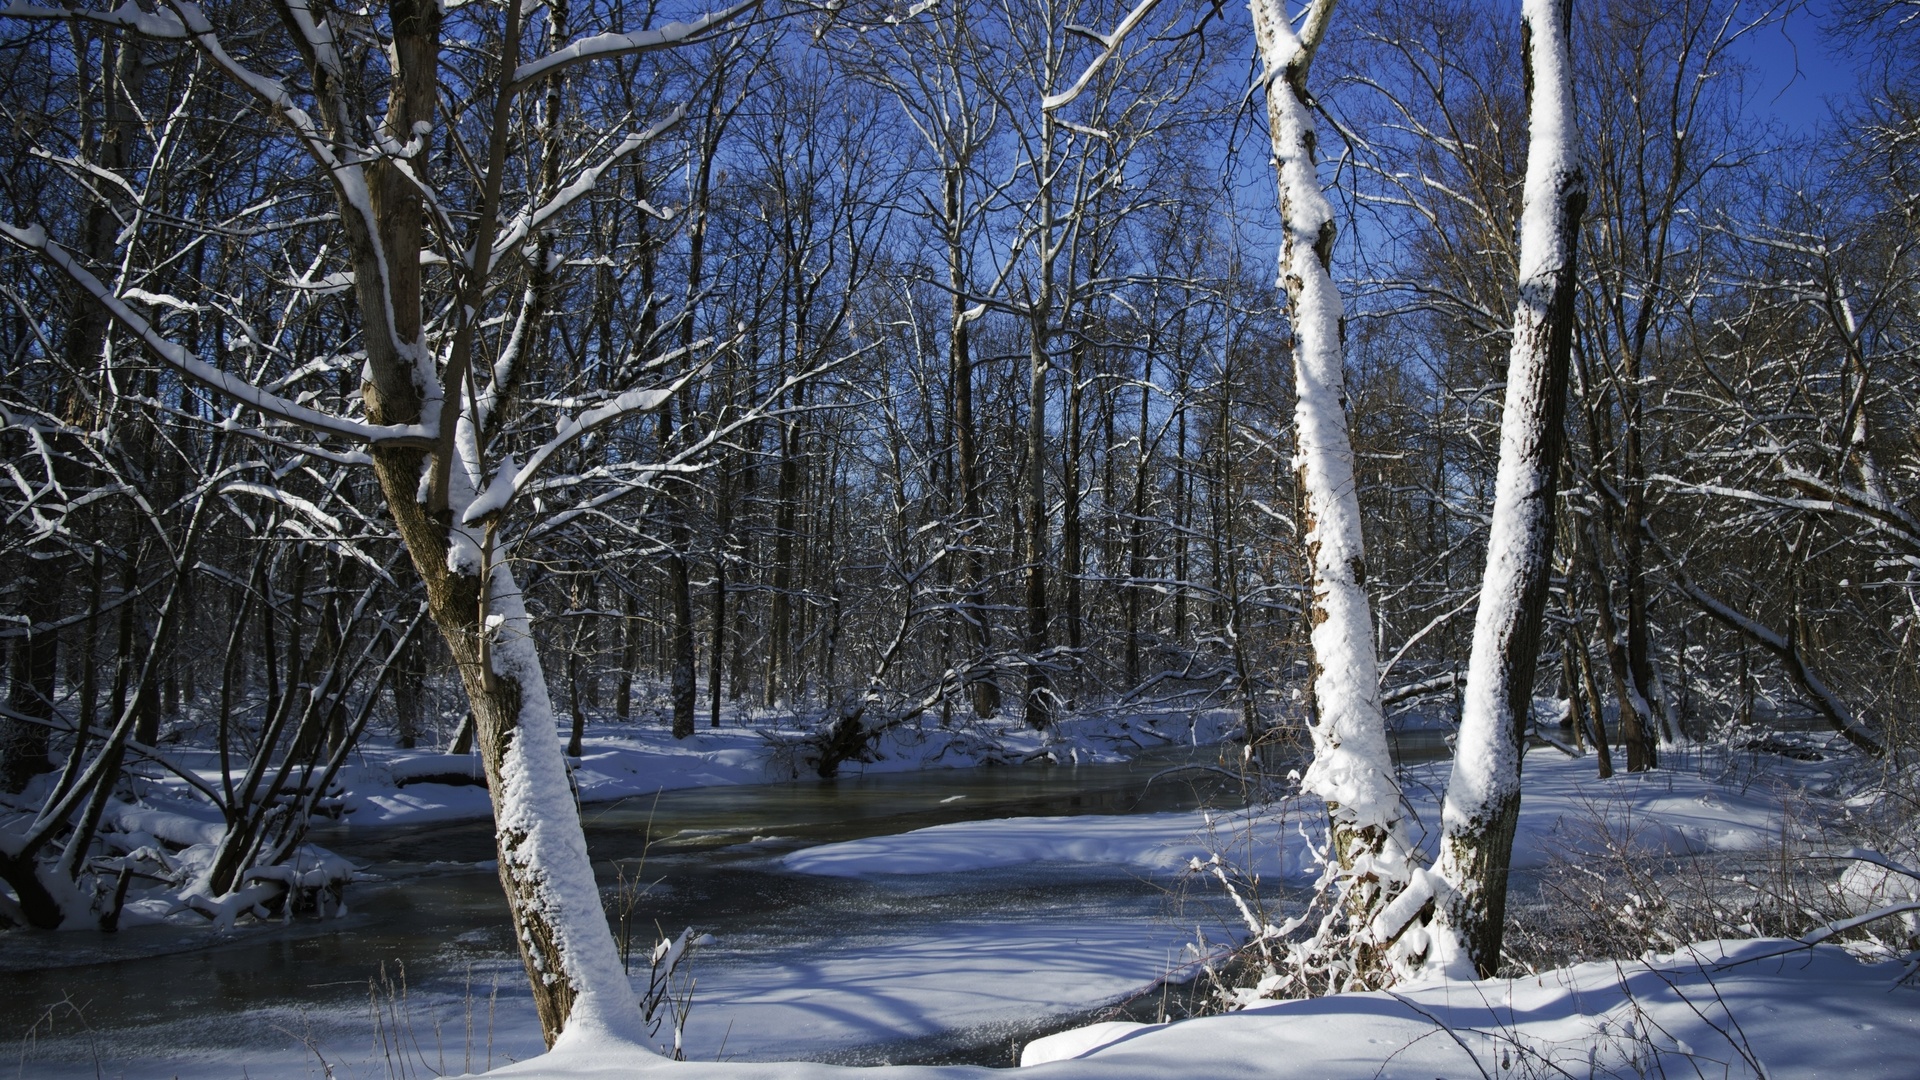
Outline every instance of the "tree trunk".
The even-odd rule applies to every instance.
[[[620,666],[616,681],[615,711],[619,719],[626,720],[630,718],[633,687],[633,674],[639,662],[640,626],[638,615],[638,600],[632,588],[623,588],[622,593],[623,616],[622,623],[622,646]]]
[[[493,800],[499,873],[544,1034],[549,1046],[562,1030],[580,1023],[639,1039],[639,1015],[603,911],[561,752],[554,713],[517,583],[502,563],[492,563],[486,592],[479,574],[450,569],[448,519],[431,514],[415,497],[422,462],[418,450],[375,450],[376,467],[404,541],[427,588],[430,615],[451,652],[472,710],[473,726]],[[483,630],[489,616],[500,617],[493,630]]]
[[[27,557],[30,570],[22,583],[19,614],[27,621],[26,633],[13,642],[9,676],[8,708],[19,714],[50,721],[54,714],[53,704],[58,670],[57,634],[50,626],[59,616],[59,600],[63,591],[57,578],[60,566],[54,559]],[[32,778],[52,769],[48,757],[50,728],[43,725],[0,716],[0,792],[19,792]]]
[[[1570,552],[1568,571],[1568,617],[1567,646],[1578,680],[1576,689],[1585,699],[1584,721],[1597,753],[1599,778],[1606,779],[1613,775],[1614,769],[1603,709],[1603,699],[1593,672],[1591,654],[1581,623],[1581,613],[1571,599],[1576,592],[1574,585],[1583,562],[1582,547],[1583,531],[1577,524],[1567,529]]]
[[[376,447],[371,455],[384,498],[427,593],[429,614],[450,650],[469,701],[494,808],[499,873],[545,1039],[550,1046],[564,1028],[599,1029],[642,1043],[639,1014],[602,909],[556,731],[553,710],[518,586],[503,562],[495,561],[490,523],[460,524],[458,516],[475,495],[453,456],[458,439],[478,458],[476,419],[462,415],[458,394],[439,400],[441,435],[432,457],[413,447]],[[343,204],[341,217],[353,257],[368,377],[362,388],[369,421],[378,424],[414,423],[422,419],[423,399],[415,358],[432,355],[423,340],[420,260],[426,222],[416,174],[382,158],[366,166],[375,236],[367,234],[357,207]],[[435,127],[442,6],[436,0],[394,0],[391,10],[395,69],[386,116],[386,137],[402,145]],[[511,97],[501,90],[489,153],[494,177],[502,173]],[[474,280],[484,282],[494,220],[490,211],[476,221]],[[517,0],[505,12],[505,53],[517,58],[523,10]],[[472,349],[470,324],[462,323],[452,349]],[[449,361],[455,376],[472,357],[458,354]]]
[[[1302,497],[1311,604],[1312,685],[1314,758],[1302,786],[1327,801],[1333,854],[1343,870],[1342,899],[1355,936],[1366,934],[1375,914],[1413,870],[1380,700],[1352,451],[1345,410],[1342,300],[1329,269],[1336,224],[1317,175],[1314,117],[1305,79],[1334,7],[1331,0],[1315,0],[1297,36],[1279,0],[1256,0],[1253,6],[1256,43],[1264,69],[1269,130],[1277,173],[1283,240],[1279,266],[1294,334],[1298,486]],[[1370,946],[1356,957],[1356,982],[1375,981],[1386,958]]]
[[[668,524],[669,546],[665,554],[666,586],[671,612],[669,632],[670,679],[669,686],[672,714],[672,734],[677,739],[689,738],[695,732],[696,679],[695,635],[691,586],[687,553],[692,541],[681,496],[687,486],[679,479],[669,478],[661,501]],[[670,457],[674,440],[673,402],[667,401],[659,413],[659,446],[662,459]]]
[[[1521,229],[1518,302],[1515,313],[1493,514],[1453,771],[1447,788],[1438,871],[1450,887],[1436,921],[1435,960],[1449,961],[1457,948],[1484,978],[1499,966],[1511,851],[1520,805],[1520,777],[1545,610],[1548,600],[1575,295],[1578,229],[1586,201],[1585,179],[1577,158],[1567,37],[1570,0],[1523,0],[1523,23],[1529,91],[1529,150]]]
[[[396,742],[401,749],[415,749],[424,724],[425,706],[423,660],[418,637],[414,636],[403,643],[398,661],[389,677],[396,718]]]
[[[1144,674],[1141,655],[1143,632],[1141,614],[1147,568],[1145,546],[1145,520],[1148,507],[1149,444],[1147,439],[1153,366],[1152,356],[1149,352],[1144,358],[1138,422],[1138,453],[1136,457],[1128,528],[1127,561],[1128,584],[1125,595],[1126,667],[1130,690],[1139,687]]]
[[[992,618],[985,602],[983,582],[988,572],[980,533],[987,527],[981,499],[976,424],[973,409],[973,363],[970,351],[970,323],[966,301],[965,249],[961,223],[964,170],[953,166],[946,171],[943,212],[948,236],[948,278],[952,292],[949,349],[949,375],[952,400],[951,419],[964,535],[968,537],[962,585],[961,611],[975,655],[967,666],[969,670],[992,653]],[[969,676],[969,692],[974,715],[985,720],[998,714],[1001,702],[1000,688],[990,672],[983,677],[977,673]]]
[[[1083,642],[1083,552],[1080,459],[1083,439],[1082,384],[1089,329],[1083,313],[1070,353],[1066,402],[1062,497],[1062,574],[1065,586],[1064,611],[1068,647],[1071,654],[1072,673],[1066,689],[1066,704],[1071,708],[1077,700]]]
[[[773,587],[769,596],[770,620],[762,704],[770,708],[791,698],[787,684],[792,677],[792,614],[791,593],[794,586],[795,538],[800,479],[799,419],[789,419],[783,423],[781,431],[781,457],[777,480],[774,543]],[[795,411],[805,408],[804,387],[795,389],[794,402]]]
[[[1043,655],[1048,645],[1047,549],[1048,539],[1045,470],[1045,419],[1048,363],[1047,306],[1038,303],[1030,318],[1029,366],[1029,406],[1026,435],[1027,503],[1024,555],[1027,626],[1024,644],[1026,655],[1025,699],[1026,721],[1030,728],[1042,731],[1053,724],[1052,694]]]
[[[721,726],[721,709],[723,697],[723,676],[726,653],[727,585],[727,572],[733,528],[733,503],[731,497],[728,463],[723,457],[717,465],[716,520],[716,533],[714,542],[709,655],[709,711],[710,727],[716,729]]]
[[[1601,644],[1607,656],[1609,671],[1618,705],[1621,740],[1626,748],[1628,772],[1646,771],[1658,766],[1657,741],[1645,698],[1638,690],[1631,671],[1624,639],[1613,610],[1611,577],[1601,552],[1600,528],[1596,525],[1588,527],[1587,561],[1595,595],[1594,600]]]

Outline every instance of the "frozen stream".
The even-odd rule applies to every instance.
[[[621,871],[660,883],[636,906],[636,952],[652,941],[655,920],[669,934],[691,924],[713,939],[695,954],[687,1055],[695,1059],[799,1057],[850,1062],[965,1060],[1006,1065],[1022,1041],[1152,985],[1176,962],[1199,925],[1218,938],[1218,914],[1203,900],[1180,902],[1177,881],[1149,881],[1121,867],[1046,863],[982,872],[860,878],[815,877],[783,870],[777,857],[800,847],[957,821],[1028,815],[1111,814],[1184,809],[1233,801],[1223,782],[1193,774],[1147,779],[1181,762],[1212,759],[1213,751],[1168,750],[1125,764],[925,771],[761,786],[693,789],[585,807],[588,840],[607,888]],[[221,936],[200,928],[136,928],[113,936],[11,935],[0,963],[0,1012],[10,1042],[41,1020],[32,1040],[0,1046],[0,1070],[36,1076],[322,1076],[322,1057],[338,1076],[456,1073],[538,1053],[540,1041],[493,869],[490,825],[472,822],[375,831],[340,827],[315,838],[364,866],[344,918],[241,929]],[[368,994],[383,964],[394,993]],[[394,1023],[402,1029],[406,1059],[391,1054]]]

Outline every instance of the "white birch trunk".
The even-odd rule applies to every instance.
[[[1587,196],[1576,149],[1568,44],[1569,0],[1522,0],[1531,125],[1519,251],[1519,276],[1487,566],[1478,607],[1455,761],[1444,804],[1439,874],[1445,881],[1430,961],[1463,969],[1467,959],[1481,975],[1490,975],[1499,962],[1510,856],[1520,803],[1520,770],[1552,560],[1558,468],[1562,447],[1578,229]]]
[[[1295,464],[1305,504],[1312,610],[1314,758],[1303,785],[1326,801],[1348,917],[1361,928],[1412,873],[1399,793],[1390,758],[1379,691],[1353,457],[1346,416],[1342,299],[1329,267],[1336,223],[1317,176],[1315,125],[1304,81],[1334,5],[1333,0],[1315,0],[1297,34],[1278,0],[1252,0],[1256,46],[1265,71],[1267,109],[1283,224],[1280,282],[1287,292],[1294,339],[1297,453]],[[1361,973],[1380,968],[1378,951],[1354,959]]]

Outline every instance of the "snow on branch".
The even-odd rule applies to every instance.
[[[1867,863],[1920,882],[1920,870],[1896,861],[1877,851],[1859,847],[1855,847],[1844,851],[1811,853],[1806,857],[1815,859],[1846,860]]]
[[[0,10],[0,17],[41,20],[77,20],[126,29],[150,38],[169,40],[183,40],[189,35],[186,26],[178,19],[166,13],[145,11],[129,0],[119,7],[108,11],[97,11],[84,8],[45,7],[15,2]]]
[[[1143,0],[1125,16],[1112,33],[1103,37],[1092,33],[1086,34],[1102,46],[1102,50],[1091,62],[1071,87],[1064,91],[1042,97],[1042,110],[1048,112],[1055,111],[1073,102],[1112,58],[1130,33],[1151,14],[1160,0]]]
[[[145,318],[47,237],[45,229],[39,226],[17,227],[0,221],[0,236],[27,250],[39,252],[143,342],[152,353],[196,383],[230,397],[270,417],[320,433],[376,445],[431,447],[433,432],[423,425],[374,425],[318,411],[272,393],[201,360],[193,352],[161,335]]]
[[[255,96],[293,130],[308,155],[326,173],[340,201],[344,224],[361,232],[384,273],[387,256],[381,246],[380,231],[363,166],[375,154],[366,148],[343,144],[323,131],[311,115],[298,105],[284,81],[249,69],[226,50],[209,19],[193,0],[166,0],[199,50],[221,70]],[[330,41],[315,24],[310,33],[302,32],[310,47],[318,49]],[[408,343],[394,339],[395,350],[403,356],[409,353]],[[426,192],[428,207],[438,209],[438,202],[431,192]],[[390,335],[395,321],[389,308],[385,321]],[[423,385],[432,386],[431,372],[421,371]],[[429,408],[433,396],[429,389]],[[352,221],[345,216],[350,209]]]
[[[343,529],[339,519],[327,513],[312,501],[277,488],[255,483],[242,481],[230,483],[220,489],[220,494],[250,494],[287,507],[306,516],[338,533]]]
[[[516,68],[509,85],[510,92],[518,92],[548,76],[589,61],[627,56],[701,41],[737,16],[758,5],[762,0],[746,0],[728,9],[705,15],[691,22],[673,22],[656,29],[622,33],[605,33],[579,39],[565,46]]]
[[[782,417],[804,409],[776,407],[799,384],[815,380],[879,347],[880,341],[875,341],[801,371],[790,374],[778,384],[763,391],[757,403],[737,411],[724,423],[717,424],[691,443],[679,448],[667,460],[636,466],[643,484],[650,478],[669,473],[693,473],[704,467],[698,463],[703,456],[742,429],[766,419]],[[607,492],[560,512],[547,515],[529,529],[521,542],[557,532],[586,516],[600,513],[608,504],[627,495],[628,489]],[[651,362],[649,366],[663,362],[678,353],[673,353]],[[716,353],[732,345],[736,339],[730,339]],[[704,343],[696,342],[694,348],[704,347]],[[525,484],[515,490],[524,491]]]
[[[510,251],[594,189],[609,169],[675,125],[686,115],[686,104],[682,103],[673,108],[668,116],[642,131],[632,133],[598,163],[583,170],[573,181],[562,188],[546,203],[520,216],[493,245],[493,261],[497,262],[504,253]]]
[[[604,426],[632,416],[655,411],[706,369],[704,364],[688,370],[673,382],[664,386],[625,392],[602,404],[558,423],[555,436],[534,451],[524,466],[518,466],[511,455],[502,463],[488,487],[467,506],[462,517],[463,524],[474,525],[500,515],[519,492],[524,491],[557,452],[578,439]],[[662,363],[711,344],[711,339],[704,339],[661,358]]]

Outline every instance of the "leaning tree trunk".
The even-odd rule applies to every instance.
[[[332,188],[342,249],[351,265],[358,338],[365,355],[361,388],[366,421],[390,434],[370,439],[372,463],[397,530],[426,586],[430,614],[453,654],[471,704],[494,804],[500,875],[548,1043],[564,1029],[610,1032],[639,1048],[646,1033],[605,919],[554,727],[553,712],[518,587],[493,547],[495,520],[479,513],[466,520],[480,486],[495,483],[480,475],[485,422],[471,375],[491,291],[494,254],[520,86],[502,73],[494,82],[482,187],[464,220],[471,224],[445,306],[451,330],[430,344],[424,331],[421,258],[428,237],[422,191],[430,190],[444,5],[437,0],[389,0],[387,106],[375,150],[363,145],[366,123],[340,59],[335,12],[293,3],[282,10],[310,88],[302,106],[279,80],[253,71],[220,43],[219,31],[196,5],[178,5],[152,25],[172,26],[290,130]],[[361,425],[286,402],[226,372],[209,375],[185,349],[157,341],[158,333],[36,227],[22,230],[0,222],[8,241],[42,252],[153,346],[147,352],[224,391],[318,430],[341,432]],[[135,696],[108,739],[122,748],[142,709],[150,707],[156,658],[166,644],[177,588],[164,607],[137,681],[120,680]],[[40,842],[60,823],[117,763],[103,753],[63,800],[43,813]],[[528,12],[525,0],[506,0],[499,57],[517,63]],[[76,859],[97,812],[87,811],[67,851]],[[0,870],[32,855],[30,842],[0,856]],[[512,374],[496,370],[493,391],[512,387]]]
[[[493,802],[499,873],[545,1039],[550,1046],[563,1029],[599,1029],[641,1042],[640,1015],[602,909],[565,766],[548,692],[518,585],[492,548],[491,523],[465,526],[459,521],[475,494],[466,466],[455,459],[478,461],[479,417],[462,416],[463,377],[475,346],[470,322],[457,331],[436,407],[440,431],[431,454],[415,447],[376,447],[372,454],[376,475],[403,542],[426,587],[430,616],[449,647],[467,694]],[[343,197],[341,218],[353,259],[367,361],[363,392],[368,419],[375,424],[417,424],[425,415],[427,378],[414,360],[431,355],[422,328],[422,282],[418,258],[388,256],[423,250],[426,222],[417,178],[383,158],[364,166],[369,205],[359,207]],[[400,144],[435,126],[442,7],[433,0],[397,0],[392,6],[394,74],[387,117],[387,137]],[[504,87],[496,103],[488,175],[500,177],[513,98]],[[490,211],[477,216],[471,282],[486,281],[496,218]],[[516,1],[507,11],[505,54],[518,55],[521,7]],[[478,311],[477,293],[460,299]]]
[[[1314,758],[1303,785],[1328,803],[1333,849],[1340,863],[1344,906],[1354,929],[1368,928],[1380,906],[1405,882],[1413,868],[1380,703],[1353,457],[1346,416],[1342,299],[1329,269],[1336,224],[1316,170],[1316,132],[1305,78],[1334,6],[1333,0],[1315,0],[1296,36],[1279,0],[1254,0],[1256,44],[1266,72],[1267,110],[1284,228],[1280,268],[1294,334],[1298,482],[1303,496],[1312,606]],[[1355,959],[1360,981],[1384,970],[1385,951],[1369,945]]]
[[[1433,960],[1446,962],[1463,955],[1484,978],[1499,964],[1510,858],[1520,803],[1520,771],[1551,572],[1558,468],[1564,442],[1564,414],[1574,306],[1577,235],[1587,193],[1575,149],[1568,40],[1569,0],[1522,0],[1531,125],[1519,255],[1519,277],[1487,567],[1479,602],[1455,760],[1444,806],[1439,872],[1449,887],[1436,919]]]
[[[427,588],[430,615],[450,650],[472,710],[475,737],[492,797],[500,878],[547,1044],[563,1031],[583,1027],[625,1034],[639,1042],[639,1014],[603,911],[566,770],[552,705],[519,588],[504,563],[489,560],[484,575],[480,567],[451,568],[446,554],[452,541],[473,541],[415,498],[421,466],[419,452],[376,450],[376,466],[402,536]]]

